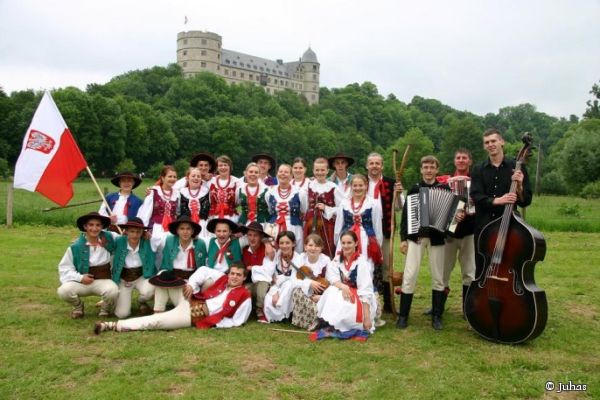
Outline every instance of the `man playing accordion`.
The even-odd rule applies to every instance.
[[[437,330],[442,330],[442,313],[444,305],[444,284],[443,280],[444,260],[445,228],[440,231],[421,225],[414,227],[420,221],[415,222],[420,212],[413,212],[412,206],[415,195],[421,197],[422,193],[443,194],[450,189],[448,185],[440,183],[436,179],[439,168],[439,161],[432,155],[422,157],[420,165],[421,181],[412,187],[409,192],[403,208],[400,232],[401,238],[401,250],[406,257],[400,304],[399,317],[396,325],[400,330],[408,327],[408,318],[421,262],[425,248],[428,251],[432,278],[432,327]],[[417,208],[425,208],[427,204],[419,204]],[[446,207],[449,211],[453,206],[451,204]]]

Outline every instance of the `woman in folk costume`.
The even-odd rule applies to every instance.
[[[278,245],[279,249],[276,254],[273,264],[274,268],[273,275],[273,283],[265,297],[264,304],[264,312],[267,322],[273,322],[280,321],[289,317],[292,310],[292,293],[296,286],[300,281],[295,278],[296,268],[299,267],[300,257],[294,250],[296,238],[293,232],[289,231],[283,231],[278,234],[276,241]]]
[[[217,157],[217,175],[212,178],[209,184],[209,192],[210,202],[209,219],[218,218],[227,218],[237,223],[238,217],[236,206],[236,190],[239,185],[239,179],[231,175],[233,168],[232,159],[225,155]]]
[[[138,212],[137,217],[143,220],[144,225],[150,227],[152,236],[151,242],[155,249],[162,239],[167,233],[169,228],[169,224],[176,219],[177,207],[179,196],[179,192],[173,186],[177,180],[177,173],[173,166],[167,165],[162,168],[159,179],[156,184],[150,190]]]
[[[188,279],[198,267],[206,265],[206,259],[207,255],[206,246],[203,240],[198,238],[201,229],[200,225],[192,221],[190,217],[186,216],[182,216],[169,224],[169,228],[170,234],[164,236],[156,250],[157,255],[161,255],[161,263],[160,270],[165,270],[172,271],[178,277],[184,279]],[[166,304],[169,299],[175,306],[183,299],[181,289],[166,289],[157,287],[155,292],[154,307],[154,312],[161,312],[165,310]]]
[[[292,324],[301,328],[306,329],[316,325],[317,317],[317,303],[321,296],[325,288],[321,283],[307,277],[303,277],[298,283],[292,294],[293,311],[292,312]],[[326,277],[327,266],[331,260],[329,257],[322,253],[324,243],[321,237],[316,234],[311,234],[305,239],[304,252],[300,256],[298,267],[309,267],[313,276],[322,278]],[[298,280],[298,273],[293,272],[296,276]]]
[[[205,237],[210,237],[205,234],[210,205],[209,200],[209,191],[208,182],[203,181],[200,169],[190,167],[186,174],[187,185],[180,189],[179,209],[178,214],[189,216],[193,221],[201,226],[201,235]]]
[[[313,171],[314,179],[309,182],[306,192],[307,202],[307,211],[305,215],[304,232],[305,241],[308,235],[312,233],[316,233],[322,238],[324,243],[323,251],[329,258],[335,255],[336,243],[334,239],[335,215],[336,217],[337,208],[341,203],[344,197],[343,193],[339,190],[336,184],[327,179],[328,167],[328,163],[327,159],[321,157],[316,159],[313,164]]]
[[[306,177],[307,169],[307,164],[305,159],[301,157],[296,157],[292,164],[292,172],[293,178],[291,182],[293,186],[294,186],[300,190],[306,190],[308,186],[310,179]]]
[[[381,203],[367,195],[368,185],[367,178],[361,174],[354,174],[351,180],[351,196],[343,201],[337,212],[334,235],[334,239],[337,243],[337,249],[339,250],[341,246],[339,239],[342,232],[349,230],[353,231],[356,235],[358,239],[358,252],[366,257],[370,258],[372,262],[375,266],[380,266],[382,262],[382,254],[381,247],[383,240],[382,225],[382,214]]]
[[[236,204],[240,205],[241,211],[238,222],[241,225],[246,225],[251,222],[266,223],[270,217],[268,206],[266,199],[266,195],[268,188],[264,183],[259,180],[259,168],[256,163],[252,162],[247,165],[244,173],[245,177],[245,182],[241,182],[236,192]]]
[[[292,173],[292,167],[288,164],[281,164],[278,169],[277,177],[279,185],[271,186],[267,194],[267,200],[271,217],[269,223],[274,224],[277,232],[292,231],[296,239],[296,251],[301,252],[303,248],[303,238],[302,215],[306,210],[306,196],[301,194],[298,189],[291,185]]]
[[[136,216],[143,202],[140,198],[133,194],[133,190],[141,184],[142,180],[138,175],[128,171],[119,173],[111,179],[111,183],[119,188],[119,192],[109,193],[106,197],[106,201],[111,211],[110,213],[103,203],[98,212],[104,216],[110,217],[111,221],[111,227],[118,224],[125,224],[130,219]]]
[[[209,268],[216,269],[224,273],[228,270],[230,265],[234,263],[242,263],[242,252],[239,239],[233,236],[238,230],[238,225],[226,218],[218,218],[208,221],[207,228],[214,236],[209,241],[208,248],[208,252],[206,264]]]
[[[318,310],[318,315],[321,320],[320,327],[329,325],[341,332],[345,332],[354,330],[374,332],[375,328],[374,321],[377,309],[377,303],[374,292],[372,274],[373,266],[370,260],[358,252],[358,236],[352,231],[345,231],[340,237],[341,249],[341,254],[337,256],[328,264],[326,276],[331,285],[324,292],[317,304]]]

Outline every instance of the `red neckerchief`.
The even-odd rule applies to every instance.
[[[374,189],[374,199],[379,199],[379,197],[381,193],[381,191],[383,180],[381,177],[375,184]]]
[[[229,240],[218,250],[217,255],[217,262],[220,263],[222,262],[224,254],[228,249],[231,242],[231,239],[227,239]],[[219,245],[216,239],[215,240],[215,241],[218,247]]]
[[[208,329],[214,326],[224,318],[228,317],[229,318],[233,317],[240,305],[250,298],[250,293],[244,286],[240,286],[231,289],[227,295],[222,307],[221,311],[213,314],[197,322],[196,327],[200,329]],[[225,275],[220,278],[210,287],[202,293],[194,296],[198,298],[205,299],[215,297],[227,289],[228,277]]]
[[[196,268],[196,262],[194,248],[192,245],[187,251],[187,268],[191,270],[195,270]]]
[[[360,255],[361,254],[357,251],[355,251],[348,261],[343,255],[344,268],[345,268],[347,272],[349,271],[353,263]]]

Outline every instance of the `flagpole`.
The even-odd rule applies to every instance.
[[[112,210],[108,204],[103,193],[98,184],[93,174],[88,165],[86,165],[86,170],[91,178],[101,198],[104,205],[110,214],[112,215]],[[119,233],[119,234],[123,234],[123,232],[121,228],[116,224],[114,225],[116,226]]]

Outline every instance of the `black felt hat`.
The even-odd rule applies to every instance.
[[[201,161],[208,161],[210,165],[210,169],[209,171],[210,173],[214,173],[216,169],[216,160],[211,154],[203,152],[201,152],[196,154],[191,158],[190,162],[190,166],[192,167],[196,167],[198,162]]]
[[[176,276],[175,272],[171,270],[161,270],[154,276],[149,279],[149,283],[153,285],[158,287],[173,288],[183,287],[187,284],[185,280]]]
[[[174,235],[177,235],[177,230],[180,224],[183,223],[187,223],[191,224],[192,227],[194,232],[193,233],[193,237],[195,237],[200,233],[201,229],[202,229],[200,225],[193,221],[189,216],[183,215],[176,220],[170,223],[168,227],[169,231]]]
[[[111,179],[111,183],[116,186],[119,187],[120,181],[121,178],[126,177],[132,178],[134,181],[133,189],[137,188],[140,184],[141,184],[142,180],[138,175],[133,173],[129,171],[125,171],[123,172],[118,173]]]
[[[102,224],[104,230],[110,226],[111,222],[110,218],[102,215],[97,212],[91,212],[82,216],[77,219],[76,224],[80,231],[85,232],[84,225],[91,219],[96,219],[100,220]]]
[[[272,236],[268,235],[264,230],[263,225],[255,221],[253,221],[245,225],[240,225],[238,229],[238,231],[243,233],[245,234],[250,230],[258,232],[262,234],[263,238],[269,238],[273,239]]]
[[[129,228],[140,228],[144,230],[147,230],[151,228],[146,226],[145,226],[143,222],[140,218],[136,217],[135,217],[128,219],[127,223],[123,224],[119,224],[119,228],[120,227],[124,229]]]
[[[220,223],[224,223],[228,224],[232,232],[233,233],[237,232],[239,227],[239,225],[232,221],[228,219],[224,218],[216,218],[209,220],[207,226],[207,230],[212,233],[214,233],[217,224]]]
[[[351,157],[342,152],[338,152],[337,154],[333,156],[328,158],[328,162],[330,170],[331,169],[335,169],[334,164],[335,159],[345,159],[348,163],[348,167],[349,167],[354,164],[355,160]]]
[[[270,155],[265,153],[259,153],[261,154],[257,154],[252,157],[252,161],[256,163],[261,159],[265,159],[269,161],[271,165],[270,172],[273,171],[276,166],[276,162],[274,158]]]

